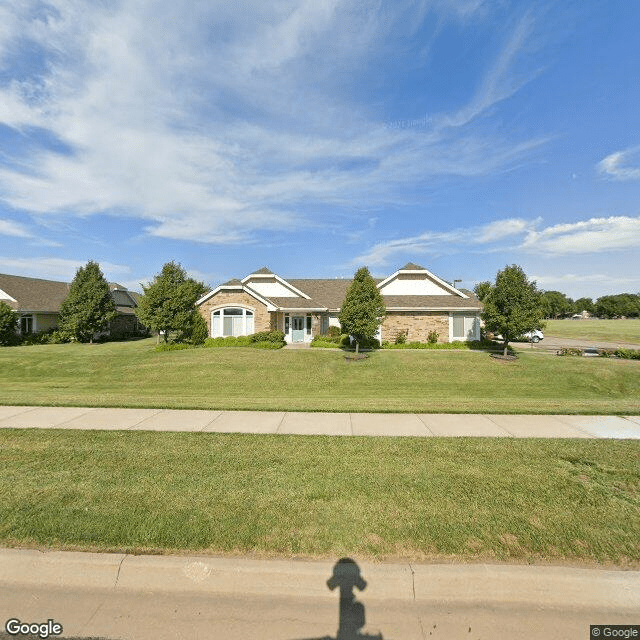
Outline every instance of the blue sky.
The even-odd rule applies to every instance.
[[[69,281],[88,259],[99,261],[107,278],[139,290],[168,260],[178,261],[194,276],[213,286],[266,265],[284,277],[350,277],[358,266],[367,265],[374,275],[387,276],[408,261],[419,263],[446,280],[461,279],[465,287],[490,279],[507,264],[520,264],[542,289],[558,289],[573,297],[640,291],[640,42],[640,4],[626,0],[563,2],[455,0],[373,2],[329,0],[245,0],[235,3],[195,0],[92,0],[13,0],[0,3],[0,272]]]

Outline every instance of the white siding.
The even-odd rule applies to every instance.
[[[270,282],[263,279],[256,278],[248,280],[245,284],[262,296],[269,297],[300,297],[299,295],[279,282],[275,281]]]
[[[424,276],[419,279],[409,278],[401,274],[382,287],[379,291],[384,295],[453,295],[448,291],[433,281]]]

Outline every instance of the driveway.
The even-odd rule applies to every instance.
[[[516,347],[520,349],[525,349],[530,348],[555,352],[563,347],[586,348],[595,348],[612,349],[621,348],[640,349],[640,345],[636,344],[619,342],[616,343],[599,340],[593,340],[566,338],[545,335],[544,339],[538,343],[530,343],[526,342],[518,343],[511,343]]]

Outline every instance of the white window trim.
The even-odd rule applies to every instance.
[[[247,323],[247,312],[252,314],[254,324],[253,328],[255,333],[255,309],[238,304],[225,304],[227,305],[222,305],[211,310],[210,336],[214,338],[221,337],[232,337],[223,335],[224,329],[224,309],[242,309],[242,316],[238,315],[230,315],[227,317],[242,317],[243,321],[243,329],[246,332],[240,335],[251,335],[246,333]],[[220,312],[220,327],[221,331],[220,335],[214,335],[214,315],[218,312]]]

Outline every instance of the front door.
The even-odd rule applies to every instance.
[[[294,316],[292,319],[292,342],[304,342],[304,330],[305,316]]]

